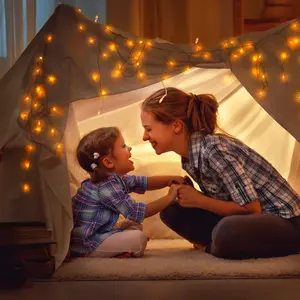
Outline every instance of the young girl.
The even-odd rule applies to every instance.
[[[182,186],[178,192],[178,201],[164,209],[161,214],[162,221],[177,233],[191,242],[197,247],[206,247],[207,252],[219,257],[233,259],[280,256],[298,253],[300,249],[300,198],[284,178],[276,171],[272,165],[256,152],[238,140],[225,134],[216,134],[218,105],[214,96],[206,94],[197,95],[189,94],[175,88],[161,89],[147,98],[142,105],[141,120],[145,131],[143,139],[149,141],[158,155],[172,150],[182,157],[182,168],[197,182],[202,193],[190,186]]]
[[[131,148],[126,145],[120,131],[115,127],[108,127],[95,130],[82,138],[77,148],[77,158],[80,166],[90,174],[90,179],[84,180],[72,200],[73,216],[74,227],[71,233],[70,250],[72,256],[85,256],[112,257],[124,254],[128,256],[139,257],[143,255],[148,239],[142,231],[141,224],[145,218],[152,216],[166,208],[177,196],[178,185],[170,185],[172,181],[183,183],[183,178],[178,176],[158,176],[152,177],[125,175],[129,172],[134,170],[134,163],[130,160],[131,154]],[[132,192],[143,193],[147,190],[161,189],[169,185],[171,186],[166,196],[148,204],[137,202],[128,195]],[[120,214],[127,219],[121,226],[115,227]]]

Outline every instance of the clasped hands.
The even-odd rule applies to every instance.
[[[179,204],[184,207],[199,207],[202,199],[203,199],[204,195],[193,187],[189,185],[184,184],[185,180],[181,176],[182,180],[176,180],[178,184],[172,184],[169,192],[176,196],[178,204]]]

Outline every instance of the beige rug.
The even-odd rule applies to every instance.
[[[148,243],[147,249],[143,258],[118,259],[114,258],[107,259],[91,258],[77,258],[70,262],[63,264],[56,272],[51,280],[60,281],[89,280],[157,280],[190,279],[220,279],[243,278],[267,278],[300,277],[300,255],[293,255],[281,258],[261,259],[255,259],[240,261],[234,261],[219,259],[193,248],[191,244],[183,240],[153,240]]]

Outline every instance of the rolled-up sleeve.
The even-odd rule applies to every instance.
[[[140,223],[144,220],[146,211],[146,204],[141,202],[137,202],[132,198],[130,196],[125,189],[123,185],[118,182],[113,182],[113,181],[104,188],[102,188],[99,192],[102,204],[116,212],[122,214],[126,218],[135,222]]]
[[[147,190],[148,181],[146,176],[139,176],[129,175],[125,175],[122,179],[127,187],[130,194],[132,192],[142,194]]]
[[[217,173],[218,178],[222,181],[232,200],[236,203],[242,206],[251,202],[258,199],[258,196],[252,181],[247,174],[243,166],[235,156],[231,153],[225,149],[217,145],[211,150],[208,158],[209,164],[213,171]]]

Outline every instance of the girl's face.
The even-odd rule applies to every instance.
[[[112,167],[114,168],[114,172],[120,175],[123,175],[129,172],[134,170],[134,165],[133,161],[130,160],[131,154],[131,152],[130,152],[132,148],[126,145],[124,139],[122,135],[119,135],[114,145],[113,151],[113,155],[112,156],[111,154],[109,159],[112,163]]]
[[[144,128],[144,132],[143,139],[145,141],[149,141],[155,151],[157,155],[170,151],[174,151],[172,145],[174,141],[174,124],[172,123],[168,125],[165,124],[156,120],[153,114],[148,112],[142,111],[141,114],[141,121]]]

